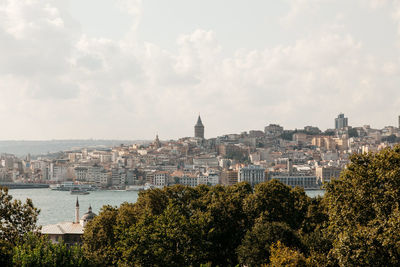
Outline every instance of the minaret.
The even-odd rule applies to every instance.
[[[204,139],[204,124],[203,126],[202,121],[200,116],[199,114],[198,119],[196,125],[194,126],[195,136],[196,138],[200,138]]]
[[[79,207],[78,196],[76,200],[75,215],[75,223],[79,223]]]

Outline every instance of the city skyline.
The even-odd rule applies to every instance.
[[[3,19],[0,23],[0,119],[2,123],[0,140],[103,139],[150,139],[158,132],[163,140],[193,135],[193,122],[199,110],[206,126],[205,138],[254,129],[261,129],[271,123],[281,124],[285,129],[295,129],[310,125],[324,129],[333,128],[332,119],[342,112],[350,119],[349,125],[360,126],[368,124],[375,129],[397,124],[400,102],[400,93],[397,87],[400,82],[400,4],[396,1],[316,1],[312,0],[271,2],[257,0],[250,4],[240,1],[200,2],[173,0],[166,3],[154,0],[86,1],[35,0],[31,1],[1,1],[0,14]]]

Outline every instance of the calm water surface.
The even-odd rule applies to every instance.
[[[32,199],[34,206],[41,210],[38,222],[39,225],[54,224],[59,222],[72,221],[74,220],[75,210],[76,195],[72,195],[67,191],[56,191],[45,188],[46,189],[13,189],[9,190],[9,194],[15,198],[25,202],[26,198]],[[122,202],[128,202],[132,203],[136,202],[138,195],[138,191],[94,191],[87,195],[79,195],[80,213],[80,217],[87,211],[90,204],[97,215],[103,205],[119,206]],[[320,196],[324,195],[324,190],[310,190],[305,192],[311,197]]]
[[[8,193],[14,197],[12,198],[19,199],[25,203],[26,198],[32,199],[34,206],[40,209],[38,224],[40,225],[53,224],[60,222],[73,221],[75,214],[75,206],[77,195],[72,195],[67,191],[56,191],[47,188],[43,189],[10,189]],[[87,211],[90,204],[94,213],[98,214],[103,205],[119,206],[122,202],[128,202],[132,203],[136,202],[138,195],[138,191],[94,191],[87,195],[79,195],[80,213],[80,217]]]

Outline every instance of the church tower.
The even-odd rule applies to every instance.
[[[203,126],[202,121],[200,116],[199,114],[198,119],[196,125],[194,126],[195,136],[196,138],[200,138],[204,139],[204,124]]]
[[[159,139],[158,134],[156,134],[156,137],[154,141],[153,142],[154,149],[155,148],[157,149],[161,147],[161,143]]]

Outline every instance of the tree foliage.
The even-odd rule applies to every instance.
[[[271,245],[270,250],[271,255],[270,258],[270,263],[267,265],[270,267],[279,267],[283,266],[296,267],[301,267],[309,265],[306,260],[306,259],[302,253],[296,250],[292,249],[291,249],[283,244],[279,241]]]
[[[124,204],[118,209],[113,210],[112,220],[108,210],[104,210],[88,225],[83,238],[84,242],[83,248],[86,256],[97,259],[99,254],[109,256],[107,261],[103,258],[96,261],[112,264],[147,266],[185,266],[209,263],[216,266],[234,266],[240,262],[249,265],[248,258],[239,259],[238,251],[251,250],[254,241],[250,237],[264,233],[273,234],[273,236],[260,237],[259,255],[267,255],[271,244],[279,240],[297,248],[302,247],[301,242],[297,235],[297,231],[301,228],[310,200],[305,194],[304,190],[292,189],[276,181],[272,181],[256,187],[254,192],[248,183],[240,183],[230,187],[216,186],[212,187],[201,185],[193,188],[179,185],[141,192],[138,201],[134,204]],[[104,232],[110,233],[112,237],[104,237]],[[105,239],[113,240],[112,244],[107,243]],[[107,231],[100,230],[107,224]]]
[[[12,196],[8,194],[8,188],[0,186],[0,258],[0,265],[9,265],[12,257],[12,248],[21,241],[21,239],[26,233],[38,230],[36,223],[39,210],[34,207],[32,201],[28,198],[24,204],[19,200],[13,200]]]
[[[350,163],[338,179],[328,183],[324,197],[309,198],[301,188],[291,188],[275,180],[260,184],[253,188],[247,183],[241,183],[231,186],[206,186],[188,187],[179,185],[141,192],[136,203],[124,203],[119,207],[104,206],[98,216],[85,227],[82,247],[67,248],[64,244],[53,245],[46,239],[33,236],[23,239],[23,233],[35,231],[37,211],[29,200],[26,204],[12,200],[5,189],[0,190],[2,224],[1,228],[0,251],[4,265],[11,264],[10,256],[15,265],[32,266],[45,263],[49,266],[74,264],[81,267],[89,263],[98,266],[231,266],[241,265],[252,266],[400,266],[400,145],[374,153],[352,155]]]
[[[356,154],[351,157],[351,162],[338,180],[332,181],[327,187],[325,198],[329,211],[329,216],[327,233],[335,237],[333,241],[333,247],[330,253],[331,260],[342,266],[383,266],[398,266],[400,258],[400,236],[399,232],[400,226],[399,206],[400,202],[400,145],[393,148],[388,148],[376,153]]]
[[[23,242],[14,247],[13,260],[13,266],[55,266],[53,267],[62,266],[89,266],[89,263],[83,255],[79,246],[73,246],[67,247],[67,245],[61,241],[55,245],[45,236],[41,236],[31,233],[26,235]]]

